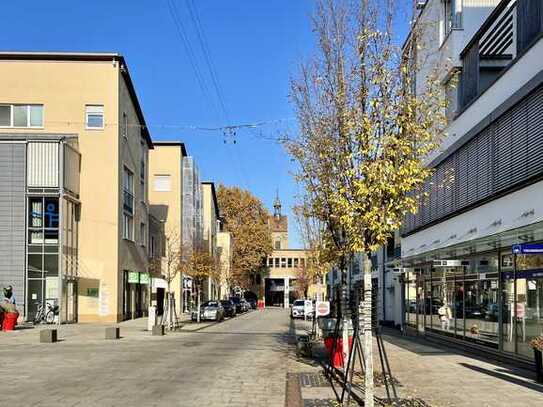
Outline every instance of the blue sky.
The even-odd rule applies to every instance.
[[[0,30],[0,49],[35,51],[95,51],[118,52],[125,56],[147,121],[155,140],[180,140],[185,142],[189,153],[197,160],[203,179],[248,188],[270,209],[277,189],[283,202],[283,211],[289,215],[297,188],[290,175],[292,164],[280,146],[271,140],[284,132],[295,131],[294,115],[288,100],[290,76],[295,73],[298,61],[312,52],[313,40],[309,18],[314,4],[313,0],[172,0],[181,23],[175,24],[167,0],[94,0],[90,2],[57,0],[53,1],[28,0],[23,8],[20,2],[8,2],[2,6],[4,18]],[[225,110],[221,106],[199,40],[196,15],[191,16],[189,5],[195,6],[214,71]],[[191,127],[210,128],[256,122],[272,122],[254,129],[240,129],[235,136],[225,136],[221,130],[203,131]],[[290,247],[300,247],[300,243],[294,220],[290,217]],[[184,31],[195,58],[190,58],[178,30]],[[198,73],[202,78],[203,87],[197,79]]]

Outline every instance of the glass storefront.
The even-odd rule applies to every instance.
[[[529,341],[543,332],[543,254],[517,255],[516,262],[510,248],[476,255],[430,262],[406,269],[404,281],[405,303],[405,324],[421,332],[430,332],[463,340],[524,357],[532,358],[532,350],[529,346]]]
[[[59,202],[58,197],[41,197],[29,197],[27,260],[27,293],[26,297],[27,319],[32,320],[36,314],[39,304],[58,305],[59,285]]]

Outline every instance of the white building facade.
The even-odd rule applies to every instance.
[[[422,86],[425,73],[437,66],[450,102],[447,135],[441,147],[428,164],[435,170],[424,188],[427,195],[416,215],[409,216],[401,233],[403,323],[410,332],[461,343],[466,346],[527,362],[533,357],[528,341],[543,332],[543,255],[536,252],[543,240],[543,0],[463,0],[429,0],[418,7],[416,23],[425,42],[416,58],[422,68],[417,77],[417,86]],[[448,86],[448,80],[458,78],[457,87]],[[513,254],[513,246],[523,245]],[[421,41],[411,35],[408,41]]]

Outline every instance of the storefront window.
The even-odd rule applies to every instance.
[[[454,311],[455,307],[454,296],[454,268],[444,267],[440,267],[432,269],[432,290],[431,309],[427,309],[431,312],[431,328],[450,333],[454,333],[455,326],[454,321]]]
[[[59,239],[59,206],[57,197],[30,197],[28,203],[28,225],[27,268],[27,318],[32,320],[37,310],[37,304],[47,302],[52,305],[58,302],[59,249],[58,245]]]
[[[535,337],[543,334],[543,255],[539,254],[517,255],[516,308],[516,321],[517,347],[518,353],[531,358],[534,353],[528,343]]]
[[[470,263],[470,267],[466,267],[464,304],[465,314],[465,336],[479,341],[498,343],[498,285],[497,262],[497,256],[484,256],[472,259]]]
[[[405,294],[405,301],[406,323],[414,328],[416,325],[416,313],[417,307],[416,294],[416,290],[415,273],[411,272],[406,273]]]

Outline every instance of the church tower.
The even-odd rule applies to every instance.
[[[276,250],[288,249],[288,220],[287,216],[282,215],[281,210],[282,207],[278,192],[277,191],[273,206],[274,210],[273,216],[270,216],[268,223],[270,230],[272,241],[273,249]]]

